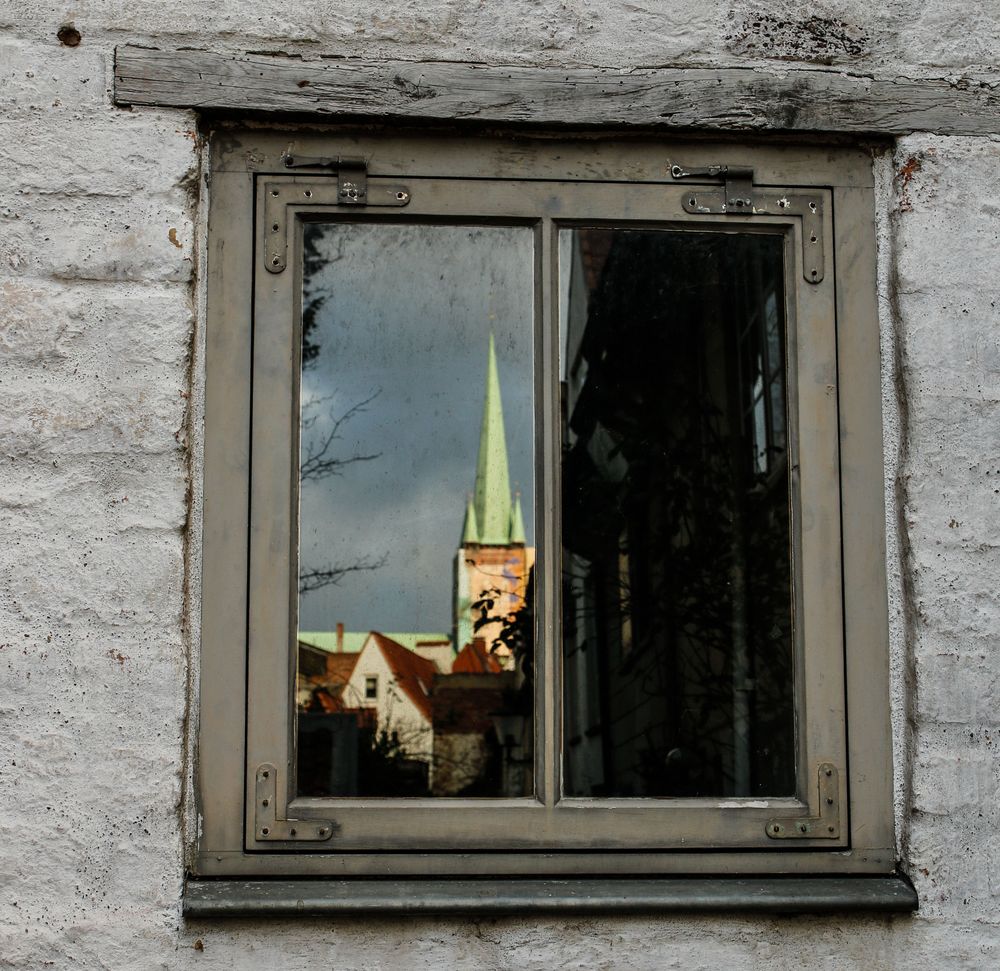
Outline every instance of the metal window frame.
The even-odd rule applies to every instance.
[[[888,695],[888,660],[873,196],[870,157],[859,149],[731,143],[452,137],[439,135],[381,136],[341,130],[312,135],[222,128],[212,138],[207,300],[202,655],[197,791],[202,819],[193,870],[204,876],[431,875],[518,875],[720,873],[888,873],[894,866]],[[283,668],[272,659],[266,674],[248,665],[247,644],[270,609],[251,593],[265,579],[251,571],[250,484],[257,490],[272,430],[288,425],[285,413],[262,440],[250,417],[287,392],[291,361],[286,350],[297,275],[264,273],[261,264],[262,212],[254,195],[266,179],[305,185],[317,176],[288,176],[284,154],[366,157],[372,189],[408,181],[419,188],[406,210],[378,211],[383,219],[479,219],[539,224],[539,285],[551,295],[545,318],[556,313],[556,247],[540,200],[558,184],[566,198],[604,199],[604,206],[562,215],[562,223],[627,220],[621,200],[634,199],[633,222],[650,224],[650,206],[669,199],[669,218],[697,229],[746,227],[785,232],[789,283],[795,285],[801,325],[822,326],[823,312],[810,314],[808,293],[821,294],[835,337],[804,415],[833,407],[835,430],[821,478],[828,480],[824,544],[840,551],[841,563],[813,563],[810,605],[837,627],[842,617],[844,653],[838,669],[824,671],[825,690],[812,696],[803,721],[818,738],[799,766],[799,800],[670,800],[555,800],[556,777],[541,780],[536,801],[490,801],[490,824],[455,836],[454,820],[483,802],[374,807],[363,800],[339,805],[336,840],[259,840],[257,766],[279,766],[274,819],[331,820],[329,800],[291,800],[287,790],[291,708],[266,704],[259,688]],[[705,167],[722,159],[754,166],[756,185],[822,192],[830,218],[824,220],[827,279],[816,286],[804,282],[802,222],[794,217],[683,214],[683,197],[692,187],[675,183],[668,173],[672,161]],[[763,828],[775,816],[819,820],[822,774],[828,763],[836,772],[841,831],[833,838],[776,839]],[[552,591],[542,634],[554,642],[558,581],[552,523],[540,518],[542,587]],[[537,359],[542,403],[554,404],[558,332],[541,322]],[[539,682],[551,686],[539,714],[550,763],[559,747],[554,649]],[[541,441],[539,508],[555,508],[558,488],[551,441]],[[287,454],[270,461],[272,481],[290,482]],[[288,572],[289,554],[277,535],[266,540]],[[254,338],[253,315],[270,323]],[[798,375],[821,362],[799,361]],[[272,399],[259,395],[270,381]],[[697,191],[711,194],[711,179]]]

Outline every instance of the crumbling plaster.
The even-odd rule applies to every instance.
[[[190,683],[196,672],[201,287],[196,283],[200,151],[194,115],[184,112],[115,109],[110,99],[113,46],[122,43],[392,57],[579,65],[727,64],[781,71],[789,66],[999,84],[1000,18],[990,4],[957,0],[682,3],[381,0],[360,7],[320,0],[159,4],[148,0],[86,0],[73,6],[28,0],[0,4],[0,241],[0,699],[0,968],[376,968],[891,969],[1000,967],[1000,820],[995,736],[1000,729],[1000,295],[1000,140],[909,135],[877,160],[897,813],[901,862],[921,893],[921,911],[913,917],[781,918],[708,917],[256,922],[184,923],[179,913],[184,847],[191,827],[186,779]],[[56,30],[71,21],[83,37],[78,47],[60,45]]]

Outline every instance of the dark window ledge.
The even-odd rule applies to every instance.
[[[731,911],[779,913],[865,912],[908,912],[917,909],[918,901],[913,887],[903,877],[852,877],[835,877],[602,879],[386,880],[188,880],[184,893],[183,912],[189,919],[228,916],[286,916],[422,914],[479,914],[495,916],[526,913],[596,913],[623,914],[665,912],[708,912]]]

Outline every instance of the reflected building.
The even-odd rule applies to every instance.
[[[561,250],[570,267],[562,304],[563,671],[566,795],[627,797],[789,794],[794,790],[788,467],[786,447],[782,240],[778,237],[633,230],[577,229],[564,231]]]

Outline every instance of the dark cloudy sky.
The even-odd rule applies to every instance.
[[[329,433],[330,421],[377,392],[375,399],[342,426],[342,439],[334,447],[337,458],[379,452],[380,458],[344,466],[341,475],[303,484],[301,503],[301,560],[304,568],[387,558],[381,569],[349,575],[337,586],[329,586],[300,597],[300,630],[332,630],[339,620],[350,630],[450,632],[452,623],[452,563],[461,534],[466,498],[474,484],[489,332],[494,332],[505,418],[512,488],[520,487],[529,543],[533,543],[532,420],[532,231],[524,227],[482,227],[325,224],[308,229],[324,262],[305,282],[306,294],[325,296],[313,337],[321,353],[303,372],[302,408],[317,420],[303,432],[303,453]]]

